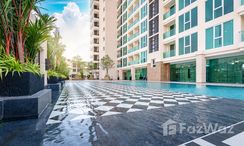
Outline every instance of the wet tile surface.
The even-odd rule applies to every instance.
[[[217,98],[196,95],[198,96],[184,93],[177,93],[161,90],[155,90],[125,86],[115,85],[102,82],[90,82],[85,81],[81,82],[69,82],[63,91],[56,104],[50,107],[39,120],[34,119],[32,120],[8,122],[0,124],[0,145],[35,145],[58,146],[62,145],[79,146],[90,146],[88,145],[98,146],[171,146],[183,144],[187,142],[188,145],[199,145],[194,140],[200,139],[211,142],[211,136],[204,138],[207,133],[193,134],[183,131],[181,134],[178,128],[176,134],[165,136],[164,131],[163,124],[171,120],[177,123],[183,123],[187,126],[198,126],[207,123],[217,123],[222,126],[228,126],[240,122],[244,120],[244,101],[238,100],[223,99],[213,100]],[[221,135],[221,140],[230,143],[235,139],[240,139],[240,133],[244,132],[244,128],[241,124],[238,128],[239,132],[231,136],[227,136]]]
[[[185,143],[180,146],[184,146],[197,145],[203,146],[207,145],[212,146],[242,146],[244,143],[244,121],[242,121],[229,127],[219,131],[220,132],[214,132],[199,138],[193,140],[189,142]]]
[[[117,85],[109,83],[101,82],[85,82],[81,83],[77,82],[76,83],[72,82],[73,83],[67,83],[65,88],[56,104],[47,124],[60,123],[68,119],[73,120],[69,118],[71,117],[75,118],[84,115],[89,115],[86,117],[93,117],[104,116],[133,112],[144,110],[148,110],[153,109],[192,103],[205,101],[216,100],[216,97],[210,97],[198,95],[191,95],[193,94],[171,92],[166,90],[160,90],[140,88],[135,87],[131,86]]]

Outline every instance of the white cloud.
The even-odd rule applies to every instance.
[[[89,12],[83,13],[80,10],[77,4],[73,2],[71,2],[67,4],[62,13],[55,13],[54,15],[57,19],[56,25],[59,29],[62,39],[63,44],[66,46],[65,57],[70,58],[77,55],[81,56],[85,61],[89,61],[90,59],[90,29],[89,16]]]

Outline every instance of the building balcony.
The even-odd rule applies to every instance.
[[[138,60],[129,61],[128,63],[129,67],[131,65],[139,64],[140,62],[139,58]]]
[[[119,68],[123,66],[121,64],[117,64],[117,68]]]
[[[175,35],[175,29],[171,29],[173,30],[170,30],[166,32],[163,34],[163,38],[166,39]]]
[[[90,4],[91,8],[93,5],[99,5],[99,0],[92,0]]]
[[[127,6],[129,6],[133,0],[129,0],[127,4]]]
[[[171,5],[175,4],[175,0],[163,0],[163,6],[165,7],[169,7]]]
[[[240,38],[241,40],[239,41],[244,42],[244,31],[243,29],[240,33]]]
[[[175,48],[174,50],[170,50],[165,52],[163,52],[163,58],[167,58],[172,57],[176,55],[176,53]]]
[[[131,28],[141,20],[139,19],[136,20],[132,23],[128,25],[128,30]]]
[[[117,54],[117,58],[123,57],[122,56],[122,54],[118,53]]]
[[[132,11],[128,13],[128,19],[140,6],[140,4],[138,4],[131,10]]]
[[[240,16],[244,16],[244,0],[240,0],[239,3],[240,1],[240,7],[238,9],[238,13]]]
[[[134,34],[129,37],[128,38],[128,42],[140,35],[140,33],[138,32]]]
[[[168,11],[168,12],[163,15],[163,18],[164,20],[175,14],[175,8],[172,9]]]
[[[128,53],[131,53],[136,51],[139,50],[140,47],[138,46],[140,45],[136,46],[130,49],[128,49]]]
[[[118,43],[117,48],[119,48],[123,45],[121,44],[119,44]]]
[[[121,34],[119,34],[118,33],[117,38],[119,38],[123,35]]]

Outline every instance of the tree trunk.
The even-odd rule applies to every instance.
[[[11,37],[9,35],[6,39],[6,49],[5,50],[7,55],[11,54],[10,53],[10,45]]]
[[[22,37],[20,36],[18,36],[17,43],[18,52],[19,56],[19,61],[22,63],[24,63],[24,51],[22,43]]]
[[[108,76],[108,68],[106,68],[106,76]]]

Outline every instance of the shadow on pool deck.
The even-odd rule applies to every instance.
[[[205,134],[189,134],[185,132],[171,136],[163,136],[163,129],[161,125],[165,122],[170,119],[180,123],[186,123],[186,125],[201,125],[204,123],[218,123],[219,125],[228,126],[244,120],[244,101],[239,100],[219,99],[220,100],[190,104],[151,110],[130,113],[126,113],[118,115],[105,116],[92,119],[88,119],[51,125],[46,127],[46,122],[52,109],[52,105],[48,108],[39,120],[33,119],[22,121],[17,121],[2,123],[0,127],[0,145],[46,145],[50,146],[57,145],[80,145],[109,146],[158,146],[162,145],[165,146],[170,145],[168,146],[178,145],[194,139]],[[67,128],[67,123],[70,127]]]

